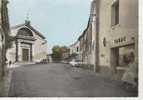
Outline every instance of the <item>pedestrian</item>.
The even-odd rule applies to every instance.
[[[123,75],[122,80],[123,81],[125,86],[127,87],[125,88],[129,88],[130,86],[133,87],[137,87],[138,85],[138,65],[135,61],[135,57],[133,52],[131,52],[128,57],[129,59],[128,69],[127,69]]]

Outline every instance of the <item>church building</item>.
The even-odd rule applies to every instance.
[[[12,48],[9,49],[7,55],[8,61],[14,63],[19,62],[23,63],[28,62],[39,62],[43,60],[47,59],[48,50],[47,49],[47,42],[45,37],[38,31],[32,26],[31,25],[30,21],[28,21],[26,20],[24,24],[18,25],[15,26],[11,28],[11,36],[15,37],[15,41],[13,43]]]

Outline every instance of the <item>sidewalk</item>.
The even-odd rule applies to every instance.
[[[9,90],[10,86],[10,84],[12,72],[10,69],[7,69],[6,76],[4,76],[2,80],[0,82],[0,97],[7,97],[8,95]]]
[[[28,65],[35,64],[34,62],[30,62],[26,63],[16,63],[9,66],[8,65],[8,69],[16,68],[24,65]]]
[[[4,78],[2,82],[0,82],[0,87],[2,87],[0,90],[3,91],[2,94],[0,94],[1,97],[8,97],[10,87],[12,75],[13,72],[12,69],[17,68],[24,65],[35,64],[33,63],[15,63],[17,64],[12,64],[10,67],[8,64],[7,69],[7,74]]]

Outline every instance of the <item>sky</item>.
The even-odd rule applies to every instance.
[[[53,52],[51,51],[52,47],[56,45],[59,45],[64,46],[62,45],[68,46],[74,43],[82,33],[85,29],[87,25],[89,17],[90,11],[90,6],[91,0],[9,0],[9,4],[8,5],[9,11],[10,25],[12,26],[24,23],[27,18],[28,17],[31,22],[31,25],[37,29],[39,31],[45,36],[48,43],[48,53],[49,53]]]

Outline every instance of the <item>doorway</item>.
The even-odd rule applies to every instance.
[[[127,67],[128,67],[128,54],[131,52],[133,52],[134,54],[135,50],[135,45],[133,44],[129,44],[131,45],[128,45],[117,47],[111,49],[111,64],[113,72],[116,72],[117,70],[117,68],[122,68],[123,69]]]
[[[22,49],[22,53],[23,57],[22,55],[22,59],[24,62],[28,62],[29,60],[29,49]]]

